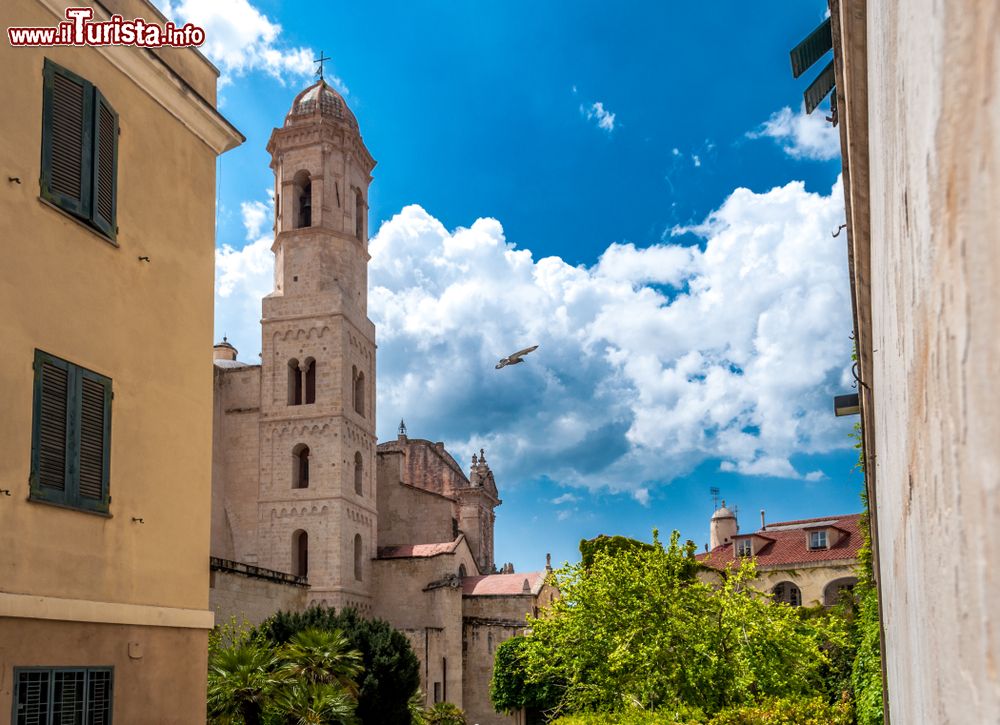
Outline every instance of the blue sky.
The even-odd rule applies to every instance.
[[[844,244],[829,235],[843,220],[836,135],[818,112],[805,118],[800,96],[811,77],[791,79],[787,51],[823,19],[825,1],[746,3],[443,2],[313,3],[183,0],[167,7],[168,13],[206,25],[208,53],[222,69],[221,108],[248,141],[221,159],[219,169],[217,334],[228,333],[246,361],[257,360],[259,297],[270,288],[267,136],[311,77],[311,58],[327,53],[327,78],[342,89],[377,163],[371,193],[371,315],[379,330],[379,438],[392,437],[402,416],[412,436],[444,441],[463,465],[482,445],[497,476],[504,504],[497,510],[496,553],[522,570],[576,557],[579,539],[605,532],[647,537],[654,526],[705,543],[712,485],[739,507],[744,528],[756,527],[762,507],[770,520],[857,511],[861,484],[848,438],[852,421],[833,419],[831,396],[849,390],[850,316]],[[491,362],[513,348],[539,343],[525,365],[495,372]]]

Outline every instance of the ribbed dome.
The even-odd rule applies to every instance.
[[[319,115],[348,123],[353,128],[358,128],[357,120],[340,94],[322,79],[303,90],[294,100],[290,111],[286,117],[286,125],[291,122],[300,121],[307,117]]]
[[[713,514],[711,518],[714,520],[725,518],[735,518],[734,514],[724,505],[716,510]]]

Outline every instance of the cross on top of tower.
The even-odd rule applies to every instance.
[[[324,76],[323,67],[324,62],[330,60],[331,58],[325,56],[325,53],[321,51],[321,56],[312,62],[319,64],[317,74],[320,80],[324,80]]]

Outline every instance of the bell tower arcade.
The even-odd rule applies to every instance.
[[[375,472],[375,339],[373,323],[367,318],[368,192],[374,160],[363,143],[356,119],[339,93],[321,79],[297,95],[282,127],[273,131],[267,147],[275,177],[275,269],[274,290],[263,299],[260,434],[260,481],[258,523],[261,566],[305,576],[310,586],[309,600],[340,608],[351,606],[368,615],[372,609],[372,559],[375,555],[377,523]]]

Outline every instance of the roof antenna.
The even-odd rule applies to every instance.
[[[720,492],[720,488],[714,486],[710,488],[710,493],[712,497],[713,501],[713,510],[718,510],[718,505]]]

